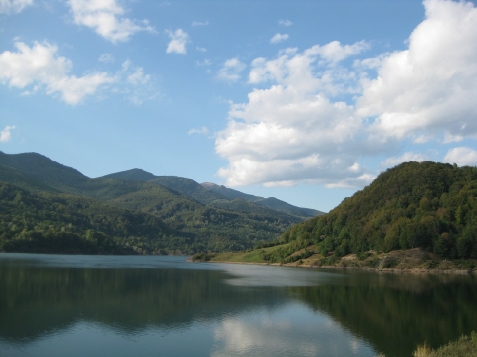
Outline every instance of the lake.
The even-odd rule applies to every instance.
[[[79,256],[0,253],[0,356],[214,356],[375,356],[381,352],[389,356],[410,356],[417,344],[426,342],[434,348],[477,328],[477,278],[470,275],[418,275],[245,265],[186,262],[186,257],[148,256]]]

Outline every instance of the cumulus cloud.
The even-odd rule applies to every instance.
[[[15,130],[15,126],[6,126],[0,133],[0,142],[7,142],[10,140],[11,136],[11,132],[14,128]]]
[[[249,74],[249,82],[253,84],[257,84],[271,81],[281,83],[294,88],[300,91],[314,92],[320,91],[335,95],[339,93],[356,91],[357,81],[358,77],[355,73],[338,66],[339,62],[352,55],[356,55],[368,49],[369,45],[363,41],[358,42],[352,45],[341,45],[337,40],[323,46],[317,45],[298,53],[296,49],[291,48],[280,52],[277,58],[270,60],[263,58],[257,58],[252,61],[252,69]]]
[[[270,39],[270,43],[275,44],[282,42],[288,39],[289,37],[289,35],[287,34],[283,34],[277,33]]]
[[[406,50],[381,54],[372,58],[363,58],[363,54],[371,46],[365,41],[347,45],[336,41],[299,51],[295,48],[282,49],[275,58],[258,57],[251,61],[248,82],[255,87],[248,95],[248,100],[242,103],[231,103],[227,127],[216,135],[215,152],[229,162],[217,172],[231,186],[256,184],[273,185],[290,185],[302,182],[323,184],[329,187],[361,187],[375,176],[361,162],[378,154],[395,153],[404,142],[413,141],[416,146],[432,141],[449,143],[477,137],[477,22],[477,9],[469,1],[424,0],[426,17],[410,34]],[[449,150],[445,160],[465,164],[474,163],[475,150],[467,148]],[[427,159],[427,154],[407,152],[399,156],[383,160],[381,166],[391,166],[407,160],[422,161]],[[350,56],[360,57],[349,63]]]
[[[132,35],[141,31],[145,31],[155,33],[155,29],[145,20],[140,21],[134,20],[124,17],[125,9],[118,4],[116,0],[67,0],[76,24],[92,28],[98,34],[107,40],[115,43],[119,41],[128,41]]]
[[[248,94],[248,103],[233,103],[229,112],[229,122],[226,129],[218,133],[216,140],[216,152],[229,161],[229,166],[218,171],[218,175],[226,179],[228,185],[235,186],[263,183],[268,186],[293,184],[302,181],[345,187],[366,184],[373,177],[357,163],[355,138],[362,125],[360,120],[354,116],[354,108],[342,101],[332,102],[327,93],[342,93],[350,89],[342,84],[344,76],[349,81],[354,75],[339,66],[338,62],[367,48],[366,44],[361,42],[351,45],[344,45],[335,42],[322,46],[314,46],[300,53],[295,49],[282,50],[276,59],[258,58],[252,61],[252,67],[249,73],[249,82],[255,84],[271,84],[265,89],[256,88]]]
[[[426,16],[425,20],[416,27],[409,38],[407,50],[394,52],[382,57],[377,68],[378,75],[375,79],[363,79],[363,95],[357,102],[357,113],[363,117],[376,117],[371,129],[376,137],[401,139],[412,138],[418,142],[442,137],[447,142],[458,141],[465,137],[477,137],[477,61],[477,10],[472,3],[463,1],[457,2],[445,0],[424,0],[424,4]]]
[[[246,69],[246,65],[242,62],[236,57],[226,60],[222,67],[218,72],[216,78],[222,81],[230,82],[234,82],[240,79],[242,72]]]
[[[27,7],[33,5],[34,0],[0,0],[0,14],[11,14],[18,13],[22,11]]]
[[[404,162],[411,161],[415,161],[420,162],[424,161],[429,160],[428,156],[420,153],[407,152],[402,155],[403,156],[397,157],[392,157],[388,158],[381,163],[382,168],[383,167],[392,167]]]
[[[201,128],[197,129],[195,128],[188,131],[188,135],[197,134],[208,135],[209,133],[209,131],[207,127],[203,126]]]
[[[472,149],[468,147],[457,147],[448,151],[444,158],[444,162],[452,163],[456,163],[460,166],[466,166],[464,165],[473,166],[477,166],[477,151]]]
[[[64,102],[73,105],[79,104],[85,97],[93,95],[109,87],[112,92],[128,93],[135,98],[134,103],[139,104],[140,98],[151,97],[151,78],[141,67],[135,67],[128,61],[123,65],[121,70],[116,73],[100,72],[90,72],[78,77],[71,73],[74,64],[68,59],[58,55],[58,47],[47,42],[41,43],[35,42],[32,48],[21,42],[15,42],[16,52],[6,51],[0,54],[0,81],[10,87],[24,89],[23,94],[31,94],[35,92],[42,91],[49,95],[59,95]]]
[[[5,85],[7,82],[10,87],[25,88],[32,85],[34,86],[33,91],[44,89],[47,94],[59,94],[66,103],[74,105],[79,103],[84,97],[93,94],[102,86],[117,81],[114,77],[104,72],[95,72],[86,74],[80,77],[68,74],[72,68],[72,64],[70,60],[57,54],[58,48],[46,42],[42,43],[35,42],[34,46],[30,47],[24,43],[16,41],[15,46],[17,52],[6,51],[0,54],[0,79]]]
[[[166,53],[187,54],[186,45],[189,41],[189,35],[181,29],[177,29],[176,31],[166,30],[166,32],[170,38],[171,39],[166,50]]]

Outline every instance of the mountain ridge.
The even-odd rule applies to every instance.
[[[215,200],[229,199],[233,200],[239,198],[264,207],[303,218],[311,218],[324,213],[322,211],[294,206],[286,202],[273,197],[265,198],[244,193],[224,186],[209,182],[199,184],[195,180],[176,176],[157,176],[140,169],[133,169],[110,174],[102,177],[125,179],[129,179],[141,181],[153,181],[181,193],[193,198],[201,203],[214,205]]]
[[[290,226],[303,220],[299,217],[250,203],[230,200],[221,195],[207,190],[193,180],[171,176],[157,176],[140,169],[134,169],[97,178],[89,178],[73,168],[58,163],[40,154],[32,153],[11,155],[0,153],[0,180],[27,191],[23,193],[19,190],[13,198],[7,195],[1,199],[5,209],[0,215],[0,222],[13,222],[13,231],[7,226],[0,226],[0,248],[21,251],[26,247],[44,247],[50,247],[52,252],[56,252],[52,242],[60,236],[78,243],[90,252],[96,251],[84,242],[93,234],[88,231],[96,230],[100,237],[105,237],[131,251],[146,253],[159,252],[175,252],[218,251],[248,249],[258,244],[275,240]],[[90,220],[101,211],[107,212],[102,219],[102,224],[91,226],[83,219],[75,221],[72,209],[83,199],[92,200],[84,213]],[[107,207],[117,208],[137,214],[138,231],[129,229],[129,219]],[[47,225],[43,224],[44,217],[56,216],[51,210],[61,210],[57,222],[52,221]],[[65,252],[77,251],[73,248],[64,246]],[[20,216],[21,206],[24,210],[23,220]],[[157,225],[156,234],[144,233],[153,231]],[[137,236],[127,232],[140,232]],[[14,189],[5,186],[7,191]],[[32,240],[37,243],[25,243]]]
[[[240,191],[225,187],[225,186],[209,182],[201,183],[201,185],[208,190],[216,192],[222,195],[233,199],[240,198],[253,203],[273,209],[298,216],[300,217],[309,218],[324,214],[324,212],[313,209],[294,206],[286,202],[273,197],[263,198],[263,197],[246,194]]]

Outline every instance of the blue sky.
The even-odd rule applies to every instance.
[[[215,1],[89,0],[0,0],[0,150],[7,153],[37,152],[63,164],[74,167],[91,178],[133,168],[141,168],[156,175],[173,175],[222,184],[251,194],[282,199],[295,205],[329,211],[357,190],[369,184],[380,172],[401,162],[430,160],[468,165],[477,165],[477,9],[472,1],[426,0],[257,1],[245,0]]]

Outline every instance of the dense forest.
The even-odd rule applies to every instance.
[[[283,210],[277,210],[239,198],[233,199],[207,189],[193,180],[170,176],[159,177],[138,169],[131,170],[95,179],[90,179],[74,169],[55,162],[41,155],[33,153],[11,155],[0,153],[0,251],[19,252],[110,254],[192,254],[199,251],[215,252],[248,249],[254,246],[275,240],[293,224],[302,221],[305,217],[288,213],[286,209],[306,215],[314,212],[289,205]]]
[[[371,250],[386,252],[398,249],[409,249],[418,247],[448,259],[460,259],[477,258],[477,168],[430,162],[406,162],[384,172],[368,186],[345,200],[328,214],[314,218],[294,226],[280,237],[281,242],[291,242],[287,249],[297,250],[315,243],[323,256],[332,254],[338,258],[350,253],[362,254]]]

